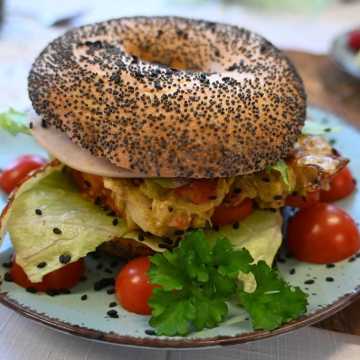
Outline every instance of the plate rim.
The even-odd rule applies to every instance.
[[[230,345],[235,345],[268,338],[274,336],[288,333],[303,327],[311,325],[325,319],[348,306],[360,296],[360,284],[353,291],[345,294],[333,303],[323,307],[309,314],[292,321],[273,331],[253,331],[234,336],[221,336],[193,339],[185,338],[172,340],[172,339],[154,336],[153,338],[124,335],[92,329],[84,326],[75,325],[63,320],[57,319],[36,311],[27,306],[21,304],[8,296],[8,292],[0,292],[0,303],[19,314],[36,322],[58,331],[68,334],[73,335],[89,340],[94,340],[99,342],[121,346],[134,346],[140,348],[185,349],[195,349],[215,347]]]

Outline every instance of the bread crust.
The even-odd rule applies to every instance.
[[[73,29],[49,44],[38,57],[32,67],[29,77],[29,94],[35,110],[43,119],[43,126],[59,128],[75,143],[95,156],[105,158],[117,166],[147,176],[201,178],[224,177],[246,174],[261,170],[280,159],[286,157],[299,135],[305,119],[306,98],[302,81],[294,67],[282,52],[261,36],[239,27],[205,21],[173,17],[135,17],[117,19]]]

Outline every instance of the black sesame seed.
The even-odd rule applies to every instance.
[[[287,260],[281,257],[278,257],[277,260],[277,262],[281,263],[285,263],[286,261]]]
[[[42,213],[41,209],[35,209],[35,214],[41,216],[42,214]]]
[[[309,279],[309,280],[304,281],[304,284],[309,285],[314,284],[315,281],[313,279]]]
[[[117,305],[117,303],[115,302],[110,302],[109,305],[110,308],[118,306]]]
[[[352,257],[348,260],[349,264],[350,262],[354,262],[356,259],[356,257],[352,256],[354,257]]]
[[[118,224],[119,222],[117,218],[114,218],[112,222],[113,226],[119,225]]]
[[[5,262],[1,265],[5,268],[11,268],[12,264],[11,260],[10,262]]]
[[[326,280],[328,282],[333,282],[334,280],[334,278],[332,277],[326,277],[325,281]]]
[[[232,226],[233,229],[239,229],[240,225],[239,226],[239,222],[235,222]]]
[[[289,270],[289,273],[292,275],[294,275],[296,272],[295,268],[293,268]]]
[[[145,239],[144,235],[141,231],[138,235],[138,240],[140,241],[144,241]]]
[[[269,183],[270,181],[270,179],[268,178],[263,177],[262,180],[264,182]]]
[[[4,280],[7,282],[12,282],[13,280],[11,274],[8,272],[7,271],[4,275]]]
[[[115,289],[113,288],[109,288],[111,289],[107,289],[107,291],[106,291],[108,295],[113,295],[115,293]]]
[[[152,336],[156,336],[156,332],[154,330],[150,329],[146,329],[145,332],[146,335]]]
[[[35,294],[36,292],[37,294],[37,290],[33,287],[27,287],[26,290],[27,292]]]
[[[324,131],[326,132],[330,132],[333,130],[330,128],[325,128]]]
[[[63,264],[68,264],[71,260],[71,255],[67,254],[63,254],[59,256],[59,262]]]
[[[359,253],[355,255],[357,258],[360,258],[360,253]]]
[[[163,240],[166,244],[171,245],[172,245],[173,241],[169,238],[165,237],[167,238],[163,238]]]
[[[52,296],[51,297],[60,295],[60,291],[56,289],[50,289],[46,291],[46,293],[48,296]]]
[[[82,295],[80,299],[83,301],[85,301],[89,298],[88,297],[85,293],[84,295]]]
[[[108,312],[107,310],[107,315],[111,318],[118,318],[119,316],[117,311],[115,310],[109,310]]]
[[[173,212],[173,207],[168,207],[168,211],[171,212]]]
[[[62,232],[59,228],[55,227],[54,229],[53,227],[53,233],[57,235],[61,235],[62,233]]]
[[[326,268],[333,268],[337,265],[330,263],[328,264],[326,264]]]
[[[41,269],[42,268],[46,267],[47,265],[47,263],[45,262],[41,262],[37,264],[37,268]]]
[[[94,283],[94,290],[97,291],[103,290],[105,288],[109,286],[114,286],[115,282],[114,278],[103,278],[98,281]]]
[[[29,128],[32,129],[33,129],[33,123],[31,121],[29,124]]]

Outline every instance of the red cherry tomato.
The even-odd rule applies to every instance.
[[[188,184],[175,189],[174,191],[176,195],[190,201],[195,204],[200,204],[216,198],[217,192],[217,180],[201,179],[197,179]]]
[[[330,183],[330,189],[327,191],[321,191],[320,197],[322,202],[333,202],[339,200],[348,196],[355,190],[356,184],[351,172],[348,167],[345,167],[335,175],[332,179]]]
[[[34,170],[43,166],[47,162],[43,158],[33,155],[26,155],[18,158],[8,167],[4,169],[0,176],[0,186],[6,193],[10,193],[15,187],[23,181],[30,172]]]
[[[77,261],[69,264],[44,276],[41,282],[35,283],[31,282],[26,274],[22,268],[14,260],[10,272],[11,276],[14,282],[21,286],[25,288],[32,288],[38,291],[44,292],[50,290],[56,290],[69,289],[75,286],[79,282],[85,271],[85,264],[83,258]]]
[[[221,205],[216,207],[211,219],[215,225],[221,226],[234,223],[242,220],[251,214],[253,210],[253,203],[251,199],[247,198],[238,205],[236,206],[231,206]]]
[[[151,284],[147,273],[150,267],[150,261],[148,257],[138,257],[128,262],[121,270],[117,276],[115,285],[117,298],[122,307],[128,311],[142,315],[147,315],[151,313],[151,310],[148,304],[148,300],[150,297],[155,286]]]
[[[288,227],[288,236],[287,238],[289,251],[298,259],[305,262],[324,264],[340,261],[356,253],[360,248],[360,235],[356,225],[352,218],[343,210],[335,205],[323,203],[318,203],[311,207],[301,209],[289,222]]]
[[[355,51],[360,50],[360,30],[353,30],[348,36],[348,45],[351,49]]]
[[[313,205],[319,202],[320,198],[320,191],[314,191],[306,193],[306,196],[294,195],[290,195],[286,198],[285,205],[297,208],[305,208]]]

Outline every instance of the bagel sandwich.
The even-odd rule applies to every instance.
[[[282,241],[280,209],[296,200],[305,202],[314,191],[328,188],[330,179],[346,165],[348,160],[342,157],[324,137],[312,134],[306,118],[306,97],[302,80],[293,65],[281,51],[261,36],[245,29],[211,22],[173,17],[136,17],[117,19],[73,29],[51,42],[36,59],[29,74],[28,87],[33,110],[27,114],[30,133],[49,153],[53,159],[43,168],[33,173],[12,193],[0,219],[0,229],[3,236],[8,230],[15,249],[17,262],[34,283],[47,274],[64,266],[60,260],[65,255],[76,261],[99,247],[112,254],[124,258],[147,255],[175,248],[188,230],[201,228],[210,234],[222,232],[238,247],[247,247],[255,261],[263,260],[271,265]]]

